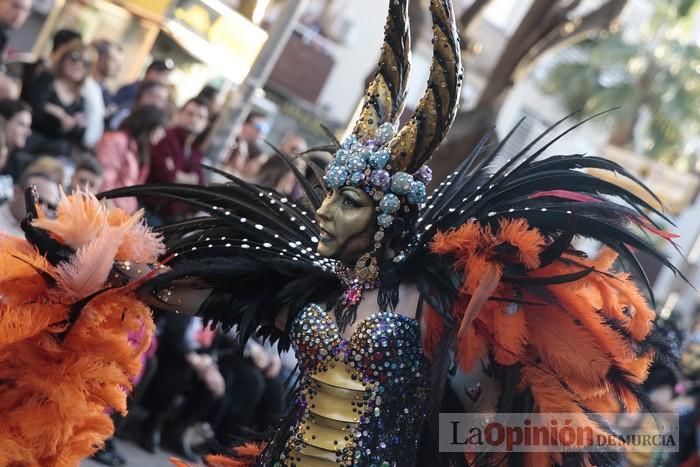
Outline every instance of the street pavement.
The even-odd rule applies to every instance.
[[[150,454],[129,441],[121,440],[117,440],[116,443],[120,453],[122,453],[127,460],[127,467],[173,467],[169,460],[172,454],[162,450],[156,454]],[[90,460],[86,460],[81,463],[81,467],[104,467],[103,464]]]

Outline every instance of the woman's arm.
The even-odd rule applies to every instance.
[[[212,288],[192,280],[185,279],[175,281],[165,289],[154,289],[150,286],[146,285],[137,290],[137,294],[144,303],[150,306],[162,310],[191,315],[197,314],[200,308],[212,292]]]
[[[82,144],[84,135],[85,135],[87,126],[85,100],[80,94],[69,108],[65,108],[64,110],[67,116],[67,120],[69,123],[64,127],[66,131],[66,136],[76,144]]]
[[[287,325],[289,314],[289,306],[285,306],[278,314],[275,320],[275,327],[281,331],[285,331]]]
[[[143,303],[155,309],[190,315],[195,315],[214,289],[203,282],[193,279],[178,279],[171,282],[164,288],[154,287],[148,276],[154,274],[154,268],[158,266],[163,272],[167,271],[167,267],[129,262],[117,262],[115,268],[117,272],[114,276],[113,285],[118,286],[126,285],[135,281],[144,280],[144,283],[136,288],[136,295]]]

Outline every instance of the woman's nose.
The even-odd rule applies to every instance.
[[[326,197],[323,202],[321,206],[316,210],[316,216],[320,219],[326,221],[330,220],[330,211],[329,206],[332,198],[330,197]]]

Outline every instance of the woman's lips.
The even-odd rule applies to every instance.
[[[321,228],[320,230],[319,237],[321,241],[331,241],[335,239],[335,237],[325,229]]]

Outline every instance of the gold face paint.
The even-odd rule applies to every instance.
[[[317,252],[325,257],[336,259],[348,265],[354,265],[361,255],[370,250],[374,233],[376,229],[376,216],[375,205],[369,196],[361,189],[354,187],[343,187],[329,193],[316,213],[320,230]]]

